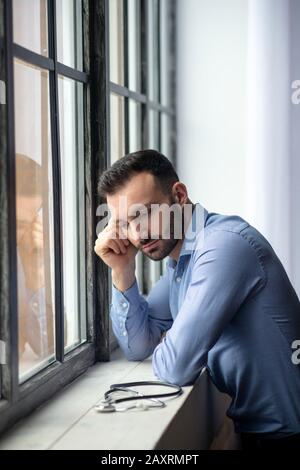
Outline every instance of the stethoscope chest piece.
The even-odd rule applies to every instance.
[[[98,404],[95,408],[96,411],[104,413],[114,412],[116,411],[116,407],[112,404],[107,402],[103,402],[103,403]]]
[[[166,406],[165,402],[158,399],[163,397],[167,398],[179,396],[182,392],[182,388],[178,385],[157,381],[143,381],[141,382],[133,382],[111,385],[109,390],[105,392],[103,400],[99,404],[95,406],[95,410],[102,413],[108,413],[118,411],[125,411],[134,408],[146,411],[151,408],[161,408]],[[163,393],[159,393],[143,394],[131,388],[131,387],[146,386],[161,386],[173,389],[173,392]],[[129,392],[130,396],[119,398],[113,398],[113,392]],[[118,403],[130,401],[132,405],[128,407],[117,407]]]

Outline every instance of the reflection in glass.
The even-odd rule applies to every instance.
[[[140,91],[141,58],[141,54],[140,47],[141,43],[140,20],[141,20],[140,13],[140,2],[133,0],[127,0],[128,10],[128,74],[129,88],[134,91]]]
[[[124,85],[124,34],[123,11],[123,0],[109,0],[109,46],[110,54],[109,52],[110,60],[110,81],[111,81],[120,85]]]
[[[147,0],[148,14],[148,81],[148,93],[150,101],[159,101],[159,66],[158,31],[158,0]]]
[[[49,79],[48,72],[15,59],[14,67],[15,87],[15,126],[16,168],[16,225],[17,247],[18,308],[19,328],[19,364],[20,380],[22,381],[50,362],[54,359],[54,271],[53,248],[53,226],[51,154],[51,133],[49,111]]]
[[[56,7],[57,31],[57,57],[58,61],[68,66],[82,71],[83,67],[83,42],[82,9],[82,0],[56,0]]]
[[[13,0],[13,38],[14,42],[28,49],[44,56],[48,56],[48,42],[47,35],[48,37],[47,24],[47,0]]]
[[[124,156],[125,148],[124,133],[125,129],[124,116],[124,98],[117,95],[111,92],[110,105],[110,114],[111,118],[110,127],[110,145],[111,165],[118,159]]]
[[[142,148],[141,122],[141,104],[129,98],[129,121],[130,125],[129,140],[129,151],[131,152],[139,150]]]
[[[83,85],[70,79],[59,76],[59,83],[60,140],[61,150],[62,211],[63,233],[63,269],[65,330],[65,351],[71,349],[86,339],[85,285],[85,258],[84,207],[85,203],[84,182],[84,141],[83,118]]]

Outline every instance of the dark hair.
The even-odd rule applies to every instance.
[[[165,194],[169,193],[174,183],[179,180],[178,176],[171,162],[162,154],[156,150],[148,149],[146,150],[142,150],[128,154],[118,160],[101,175],[98,185],[98,191],[99,195],[104,197],[108,194],[110,195],[114,194],[123,186],[128,182],[131,177],[142,172],[147,172],[153,175],[157,180],[160,185],[162,190]]]

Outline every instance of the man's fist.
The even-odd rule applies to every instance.
[[[96,253],[109,267],[118,272],[122,272],[130,270],[135,271],[135,257],[138,250],[127,238],[120,238],[121,229],[111,220],[106,227],[100,233],[95,243],[94,250]]]
[[[35,218],[27,227],[18,243],[18,248],[26,280],[26,287],[30,289],[34,292],[41,288],[45,285],[44,268],[44,255],[43,232],[43,223],[41,214],[37,214]]]

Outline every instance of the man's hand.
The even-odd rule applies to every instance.
[[[99,257],[112,269],[112,277],[113,283],[120,291],[124,291],[130,287],[135,282],[135,257],[138,251],[132,243],[126,238],[120,238],[120,228],[111,220],[101,233],[99,234],[94,246],[94,250]]]
[[[29,224],[18,244],[18,248],[25,276],[26,286],[28,288],[35,292],[45,285],[44,270],[44,257],[43,234],[43,224],[41,215],[39,213],[30,225]]]

